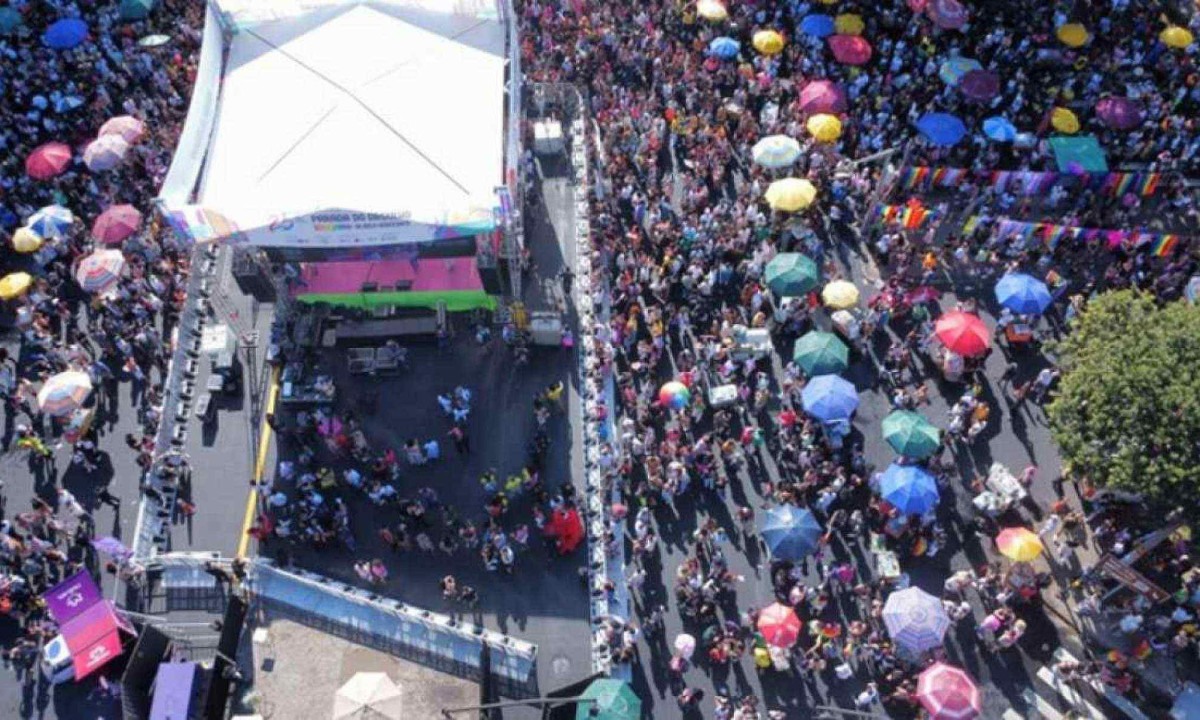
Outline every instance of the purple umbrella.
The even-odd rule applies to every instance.
[[[997,73],[984,70],[973,70],[963,75],[958,84],[959,88],[969,99],[982,102],[992,99],[999,93],[1000,82]]]
[[[132,555],[132,551],[128,548],[119,540],[110,536],[106,536],[92,540],[92,544],[98,551],[106,554],[116,559],[122,559]]]
[[[969,14],[966,8],[956,0],[930,0],[926,6],[926,11],[937,26],[943,29],[960,29],[966,24],[969,18]]]
[[[1096,114],[1108,127],[1119,130],[1130,130],[1140,125],[1144,118],[1141,110],[1136,103],[1128,98],[1115,96],[1103,98],[1096,103],[1095,108]]]

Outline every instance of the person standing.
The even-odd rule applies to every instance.
[[[455,425],[448,433],[453,440],[456,451],[461,455],[470,454],[470,449],[469,438],[465,428],[459,425]]]

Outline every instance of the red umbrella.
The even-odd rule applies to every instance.
[[[970,70],[959,80],[958,87],[969,99],[983,102],[992,99],[999,93],[1000,85],[999,76],[995,73],[984,70]]]
[[[118,244],[136,232],[141,227],[142,217],[139,211],[131,205],[117,205],[107,209],[97,218],[92,228],[92,236],[97,240],[107,245]]]
[[[841,63],[851,65],[862,65],[870,60],[872,53],[872,48],[869,42],[861,36],[849,35],[832,35],[826,39],[835,57]]]
[[[1141,109],[1133,100],[1123,97],[1106,97],[1097,102],[1095,108],[1096,114],[1108,127],[1119,130],[1130,130],[1142,124],[1144,118]]]
[[[985,325],[978,316],[958,311],[953,311],[940,316],[935,325],[935,334],[944,346],[951,351],[963,356],[977,356],[985,353],[989,345],[990,335]]]
[[[792,608],[776,602],[763,609],[758,618],[757,627],[762,634],[766,642],[774,646],[783,648],[792,646],[798,639],[802,624]]]
[[[920,674],[918,682],[917,697],[922,706],[929,712],[932,720],[970,720],[980,715],[982,710],[981,695],[973,680],[962,670],[939,662],[929,667]]]
[[[68,145],[58,142],[51,142],[42,145],[32,151],[25,161],[26,172],[30,177],[41,180],[52,178],[64,172],[72,160],[72,151]]]
[[[808,83],[801,91],[799,102],[801,111],[807,114],[839,114],[846,111],[847,105],[845,93],[839,85],[833,82],[825,80],[819,80]]]
[[[968,12],[965,7],[956,0],[928,0],[926,11],[937,26],[944,29],[960,29],[968,22]]]

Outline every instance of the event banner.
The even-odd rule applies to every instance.
[[[47,591],[43,596],[50,614],[59,625],[65,624],[103,599],[99,589],[87,570],[76,573]]]
[[[989,219],[976,215],[968,218],[962,228],[963,234],[970,234],[980,227],[989,227],[999,235],[1020,237],[1028,242],[1039,238],[1049,249],[1055,249],[1064,238],[1089,242],[1104,241],[1109,249],[1113,249],[1128,243],[1135,249],[1149,250],[1155,257],[1168,257],[1182,243],[1186,244],[1190,239],[1179,235],[1130,230],[1087,228],[1049,223],[1032,223],[1001,218]]]
[[[1068,180],[1085,183],[1090,187],[1095,187],[1111,197],[1121,197],[1128,193],[1134,193],[1143,197],[1153,196],[1162,181],[1162,173],[1150,172],[1070,173],[1042,171],[980,171],[940,167],[917,166],[901,169],[899,177],[899,186],[906,190],[942,188],[956,188],[969,181],[990,186],[1002,192],[1010,191],[1029,196],[1043,194],[1060,182]]]

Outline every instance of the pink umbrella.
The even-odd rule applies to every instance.
[[[26,172],[32,178],[43,180],[57,176],[66,170],[72,159],[72,151],[68,145],[58,142],[51,142],[42,145],[32,151],[25,161]]]
[[[88,168],[94,172],[101,172],[113,169],[120,165],[129,149],[129,145],[121,135],[115,134],[101,136],[89,143],[84,153],[84,161]]]
[[[862,65],[869,61],[872,55],[872,48],[869,42],[861,36],[849,35],[834,35],[826,38],[836,60],[844,64],[853,65]]]
[[[967,22],[969,17],[966,8],[956,0],[928,0],[926,11],[937,26],[944,29],[961,29]]]
[[[118,244],[136,232],[141,226],[142,217],[139,211],[131,205],[117,205],[107,209],[97,218],[92,228],[92,236],[97,240],[108,245]]]
[[[980,715],[982,710],[981,695],[973,680],[962,670],[939,662],[932,665],[921,673],[918,680],[917,697],[922,706],[928,711],[932,720],[970,720]]]
[[[120,135],[128,144],[135,144],[145,136],[145,126],[141,121],[134,117],[126,115],[111,118],[102,125],[99,131],[98,136],[113,135]]]
[[[958,87],[968,99],[982,102],[993,98],[999,93],[1000,81],[997,74],[986,70],[971,70],[960,79]]]
[[[819,80],[808,83],[801,91],[799,102],[801,111],[807,114],[839,114],[845,112],[847,108],[847,103],[845,93],[838,84],[825,80]]]
[[[1095,104],[1095,113],[1108,127],[1119,130],[1130,130],[1142,124],[1144,118],[1141,109],[1133,100],[1125,97],[1113,97],[1104,97]]]
[[[912,11],[917,13],[924,12],[928,4],[928,0],[907,0],[907,4]]]

